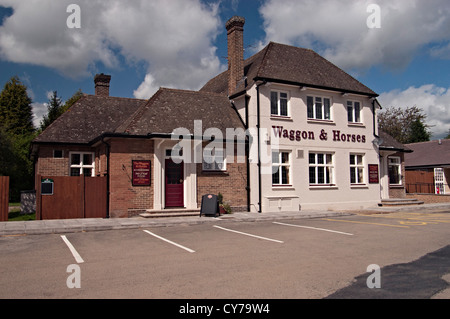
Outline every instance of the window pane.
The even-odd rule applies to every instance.
[[[332,163],[332,155],[330,154],[326,154],[326,164],[331,165]]]
[[[315,155],[317,154],[311,153],[309,155],[309,164],[315,164],[316,162],[316,157]]]
[[[70,175],[71,176],[80,176],[80,169],[78,168],[71,168]]]
[[[331,119],[330,104],[330,99],[324,99],[324,119],[329,119],[327,120]]]
[[[71,165],[81,165],[81,159],[80,154],[72,154],[71,157]]]
[[[362,165],[363,163],[363,159],[362,155],[357,155],[357,163],[358,165]]]
[[[83,165],[92,165],[92,154],[83,154]]]
[[[309,170],[309,178],[310,184],[315,184],[316,182],[316,176],[315,167],[310,167]]]
[[[322,110],[322,98],[316,97],[315,101],[316,117],[314,118],[319,119],[323,119]]]
[[[355,155],[350,155],[350,165],[355,165]]]
[[[271,92],[271,114],[276,115],[278,115],[278,93],[276,92]]]
[[[284,116],[288,116],[288,110],[287,103],[287,99],[280,99],[280,115]]]
[[[317,163],[320,164],[324,164],[324,154],[317,154]]]
[[[90,168],[83,168],[83,175],[86,176],[92,176],[92,169]]]
[[[285,152],[282,152],[281,155],[282,163],[284,164],[288,164],[289,162],[289,153]]]
[[[279,162],[279,153],[277,152],[272,152],[272,163],[274,164],[278,164]]]
[[[358,168],[358,183],[362,184],[363,182],[363,168],[359,167],[361,168]]]
[[[282,169],[282,184],[286,184],[285,185],[290,183],[289,180],[289,167],[287,166],[282,166],[281,171]]]
[[[328,167],[326,169],[326,182],[327,184],[331,184],[332,182],[332,168]]]
[[[276,173],[275,171],[272,175],[272,183],[274,184],[278,184],[280,183],[279,174],[278,167],[276,167]]]
[[[360,122],[360,104],[359,102],[355,102],[354,104],[355,122]]]
[[[313,112],[314,104],[313,97],[308,96],[307,99],[307,117],[310,118],[314,118],[314,110]]]
[[[317,183],[320,184],[324,184],[325,182],[325,167],[318,167],[317,170],[318,175],[317,176]]]
[[[350,102],[348,102],[347,107],[348,122],[353,122],[353,110],[352,103]]]
[[[351,167],[350,170],[350,181],[352,184],[356,183],[356,171],[354,167]]]

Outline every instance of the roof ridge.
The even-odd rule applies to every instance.
[[[149,99],[143,99],[127,97],[123,97],[107,96],[103,96],[92,94],[85,94],[83,95],[87,97],[104,98],[118,99],[125,100],[133,100],[142,101],[146,101]]]

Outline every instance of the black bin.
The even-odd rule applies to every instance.
[[[220,213],[218,197],[219,196],[211,194],[207,194],[202,196],[201,209],[200,213],[200,217],[203,215],[216,217],[218,214],[220,217]]]

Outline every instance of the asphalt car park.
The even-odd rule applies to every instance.
[[[178,225],[170,227],[147,227],[134,229],[0,237],[0,298],[197,298],[278,299],[323,298],[331,296],[357,298],[362,296],[377,298],[387,296],[415,298],[414,290],[423,298],[424,287],[413,285],[415,273],[410,273],[395,296],[386,290],[396,273],[383,277],[384,270],[393,265],[407,265],[447,247],[450,241],[450,212],[400,212],[386,214],[361,214],[330,218],[288,219],[254,222],[241,222],[219,219],[199,225]],[[427,275],[441,278],[450,273],[450,255],[441,253],[439,269],[418,263],[415,272],[422,271]],[[367,271],[369,265],[380,266],[381,288],[369,288],[364,280],[372,274]],[[427,288],[425,298],[432,298],[443,294],[449,283],[441,280],[436,286]],[[338,294],[358,282],[359,288]],[[69,284],[78,280],[79,288]]]

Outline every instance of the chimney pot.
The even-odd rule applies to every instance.
[[[95,89],[95,95],[98,96],[109,96],[109,92],[111,76],[100,73],[102,74],[98,74],[94,77]]]
[[[228,95],[235,93],[238,83],[243,79],[244,75],[244,57],[243,34],[243,29],[245,22],[245,18],[237,16],[234,16],[227,21],[225,26],[227,30],[228,50],[228,70],[229,74],[228,79]]]

